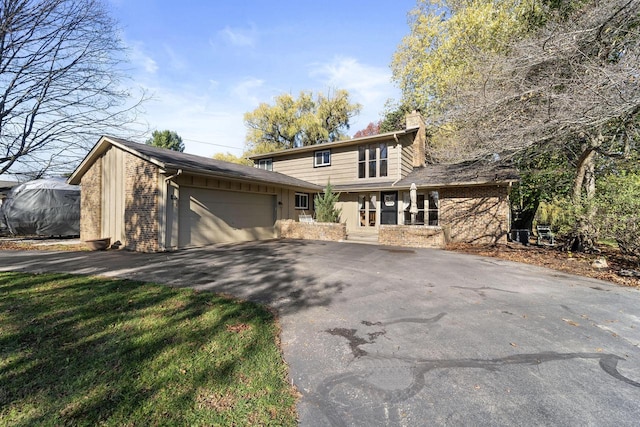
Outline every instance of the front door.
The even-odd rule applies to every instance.
[[[397,224],[398,216],[398,192],[381,192],[381,209],[380,224]]]
[[[359,207],[360,227],[369,228],[375,228],[377,225],[377,197],[375,193],[369,194],[359,194]]]

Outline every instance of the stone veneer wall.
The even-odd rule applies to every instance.
[[[421,225],[379,225],[378,243],[384,245],[429,248],[442,248],[445,244],[445,235],[442,227],[428,227]]]
[[[506,243],[509,226],[509,213],[508,188],[504,186],[484,186],[480,187],[447,188],[439,190],[440,206],[440,225],[447,227],[449,232],[447,238],[454,242],[481,243]]]
[[[158,167],[146,161],[127,153],[125,157],[125,223],[126,249],[142,252],[155,252],[159,251],[158,232],[158,207],[159,199],[158,176],[159,172]]]
[[[276,226],[278,230],[278,234],[280,238],[312,240],[337,241],[345,240],[347,235],[345,223],[301,223],[291,219],[278,221]]]
[[[81,204],[80,227],[80,236],[83,241],[104,238],[101,234],[102,226],[102,166],[103,168],[102,158],[99,158],[84,175],[81,180]]]

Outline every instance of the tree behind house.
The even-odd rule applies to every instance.
[[[244,119],[247,130],[246,143],[247,153],[253,154],[316,144],[324,142],[333,142],[347,137],[345,131],[349,129],[349,120],[360,112],[361,105],[350,102],[349,93],[345,90],[338,90],[326,95],[320,93],[315,96],[310,92],[301,92],[298,99],[289,94],[283,94],[275,98],[274,106],[263,102],[254,110],[245,114]]]
[[[342,212],[341,208],[336,208],[336,203],[338,202],[340,195],[339,193],[334,193],[329,180],[323,193],[316,195],[314,200],[315,206],[316,218],[316,222],[338,223],[340,220],[340,216]]]
[[[152,137],[147,140],[145,144],[161,148],[169,149],[174,151],[183,152],[185,148],[181,137],[174,131],[167,130],[161,131],[152,131]]]

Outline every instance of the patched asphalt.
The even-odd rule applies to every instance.
[[[301,426],[544,425],[639,425],[640,405],[640,291],[533,266],[437,250],[399,248],[344,243],[297,241],[269,241],[203,248],[163,254],[141,254],[125,252],[82,252],[0,251],[0,270],[39,272],[52,271],[126,278],[219,292],[269,304],[280,312],[284,357],[289,366],[291,379],[302,394],[298,407]]]

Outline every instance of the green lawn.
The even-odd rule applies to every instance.
[[[0,273],[0,425],[22,426],[101,425],[121,426],[182,425],[296,425],[295,392],[287,382],[286,368],[277,344],[279,326],[270,312],[256,304],[235,301],[209,293],[174,289],[159,285],[69,275]]]

